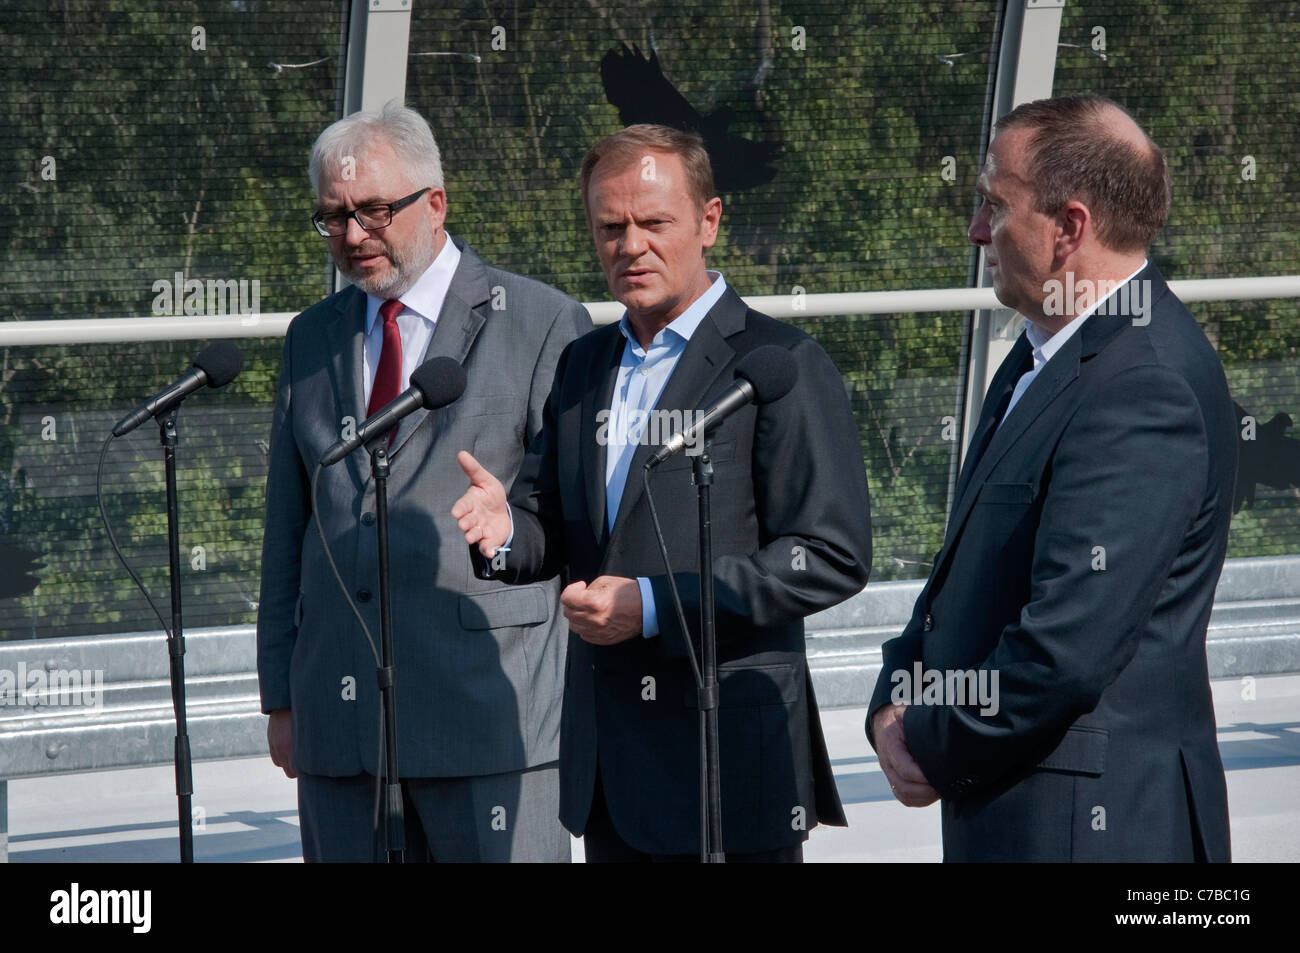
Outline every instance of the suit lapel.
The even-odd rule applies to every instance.
[[[479,332],[486,322],[481,306],[488,302],[490,293],[485,264],[462,240],[452,239],[462,254],[451,281],[431,337],[423,358],[423,363],[435,357],[448,357],[463,365]],[[408,416],[401,423],[391,452],[394,456],[418,430],[424,427],[432,412],[422,407]]]
[[[725,338],[743,327],[746,305],[729,287],[697,328],[684,350],[655,406],[668,410],[680,409],[684,411],[701,409],[723,370],[735,356],[735,351]],[[645,490],[641,473],[646,462],[657,447],[641,442],[634,451],[611,536],[616,534]]]
[[[960,473],[954,499],[954,507],[960,502],[973,472],[984,455],[1009,402],[1016,383],[1022,375],[1032,367],[1032,349],[1023,334],[1018,339],[992,381],[982,407],[981,418],[968,448],[966,457]]]
[[[1110,300],[1106,310],[1118,313],[1094,312],[1048,362],[1026,390],[1001,427],[986,437],[988,447],[977,457],[972,454],[963,470],[938,565],[943,562],[988,475],[1031,425],[1080,374],[1080,368],[1135,319],[1129,310],[1118,311],[1115,303],[1134,300],[1130,294]],[[1014,371],[1032,350],[1023,335],[1000,370],[995,382],[1000,389],[1012,389],[1021,372]],[[1154,265],[1150,264],[1132,280],[1150,280],[1151,294],[1145,297],[1148,319],[1155,301],[1167,288]],[[988,424],[996,429],[1002,410],[995,414],[986,413],[981,422],[981,430]],[[986,412],[991,401],[985,400]]]
[[[580,444],[582,454],[594,453],[594,460],[589,466],[586,460],[577,461],[585,481],[585,490],[589,518],[594,536],[603,548],[607,540],[608,529],[605,516],[606,490],[607,440],[597,440],[598,416],[602,410],[608,412],[626,338],[612,325],[605,333],[607,340],[601,350],[596,354],[582,402]]]
[[[1020,438],[1028,427],[1078,375],[1080,338],[1076,333],[1042,368],[1025,391],[1000,428],[991,436],[987,449],[975,466],[969,486],[974,489],[981,485],[991,469]]]
[[[366,411],[363,380],[363,349],[366,301],[366,295],[354,287],[338,297],[334,319],[326,327],[320,346],[326,349],[330,376],[340,412],[340,419],[331,442],[342,437],[342,418],[351,417],[358,428],[366,418]],[[369,466],[356,454],[349,454],[346,463],[357,485],[362,487],[369,478]]]
[[[956,500],[950,518],[940,562],[946,557],[990,472],[1007,452],[1019,439],[1028,427],[1059,394],[1067,386],[1077,378],[1079,366],[1079,335],[1074,335],[1043,368],[1025,391],[1002,426],[988,438],[988,447],[978,460],[972,460],[969,477],[962,484],[962,491]],[[1020,374],[1014,374],[1010,380],[1012,388]],[[997,427],[997,416],[992,419],[992,426]]]

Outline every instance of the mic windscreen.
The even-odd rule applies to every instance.
[[[466,389],[467,379],[463,367],[454,359],[445,356],[433,358],[423,363],[412,372],[410,379],[411,386],[419,388],[423,395],[423,407],[430,409],[436,409],[447,405],[458,399]]]
[[[220,388],[231,382],[239,373],[242,367],[242,353],[238,346],[229,341],[217,341],[207,346],[194,360],[193,365],[207,374],[209,387]]]
[[[764,404],[780,399],[790,391],[796,382],[798,374],[797,364],[789,351],[777,345],[764,345],[746,354],[738,363],[735,369],[735,377],[747,380],[754,387],[756,404]]]

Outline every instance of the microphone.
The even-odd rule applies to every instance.
[[[749,403],[764,404],[783,398],[791,389],[797,380],[798,370],[795,360],[787,349],[775,345],[764,345],[746,354],[736,365],[734,382],[703,411],[694,425],[672,436],[646,462],[645,469],[650,470],[691,445],[734,413]]]
[[[361,425],[352,437],[337,442],[320,458],[321,467],[332,466],[360,446],[385,433],[396,425],[405,417],[422,407],[432,410],[448,405],[458,399],[464,391],[467,383],[464,369],[454,359],[447,357],[435,357],[421,364],[411,375],[409,388]]]
[[[149,419],[160,415],[172,409],[190,394],[204,386],[219,388],[225,386],[237,376],[242,366],[242,351],[230,341],[218,341],[209,345],[195,358],[192,368],[179,381],[156,394],[117,423],[113,430],[113,437],[120,437],[132,431]]]

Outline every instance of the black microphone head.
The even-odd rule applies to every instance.
[[[233,342],[222,340],[208,345],[194,360],[193,365],[206,373],[209,386],[219,388],[231,382],[239,373],[242,367],[242,351]]]
[[[777,345],[764,345],[748,353],[737,364],[734,375],[747,381],[754,387],[756,404],[765,404],[782,398],[793,388],[798,376],[797,364],[789,351]]]
[[[463,367],[454,359],[445,356],[433,358],[423,363],[413,371],[410,377],[411,386],[419,388],[423,395],[423,407],[430,409],[436,409],[447,405],[458,399],[466,389],[467,379]]]

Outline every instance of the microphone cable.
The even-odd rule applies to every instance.
[[[104,466],[108,450],[115,436],[111,431],[104,443],[99,456],[96,478],[96,496],[99,512],[111,546],[117,558],[146,600],[157,618],[162,629],[170,640],[172,634],[160,611],[140,578],[127,560],[116,539],[106,507],[103,489]]]

